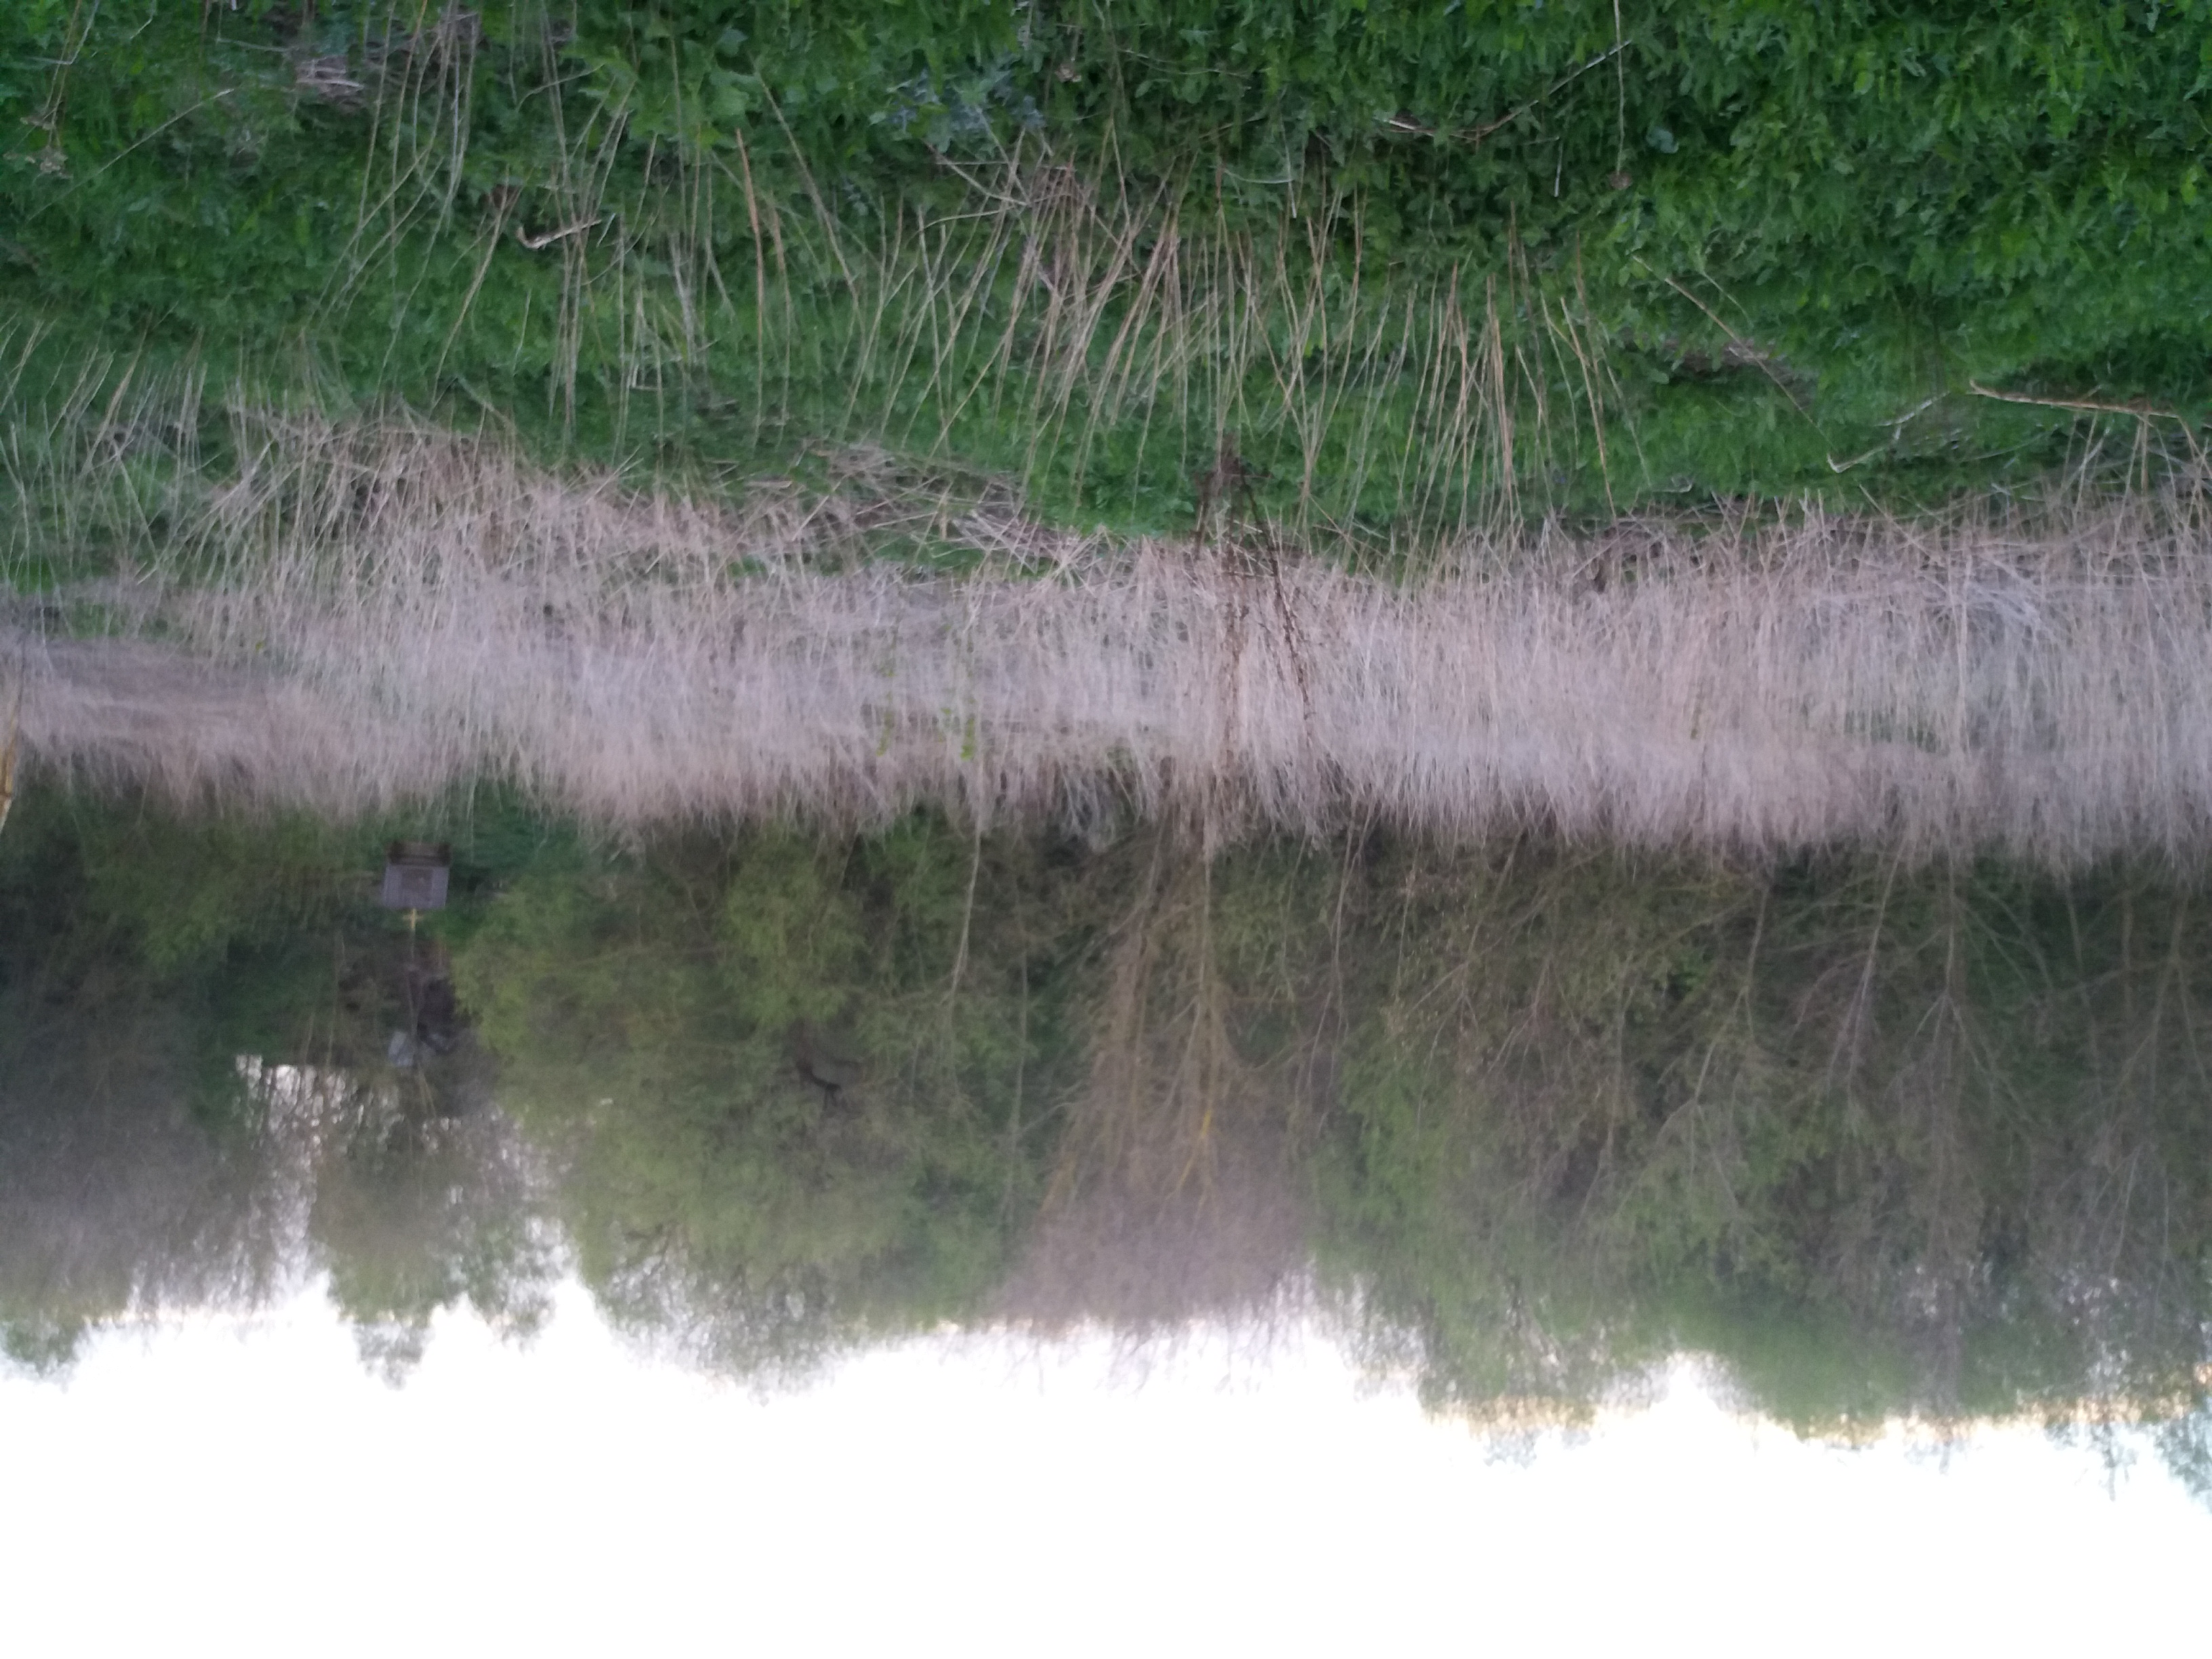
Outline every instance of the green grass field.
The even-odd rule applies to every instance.
[[[2212,9],[2202,5],[1920,5],[1139,3],[431,4],[426,0],[199,9],[26,0],[0,26],[0,302],[15,319],[4,386],[11,446],[155,385],[191,394],[195,465],[225,466],[228,404],[409,409],[436,424],[510,434],[544,459],[583,459],[739,495],[765,477],[826,489],[859,449],[902,492],[1003,490],[1048,523],[1128,533],[1185,532],[1215,495],[1319,551],[1409,557],[1476,526],[1805,496],[1899,512],[2068,477],[2099,490],[2142,487],[2194,457],[2208,398],[2212,273],[2203,190]]]

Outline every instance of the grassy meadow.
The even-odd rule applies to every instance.
[[[9,226],[0,270],[19,315],[55,330],[58,380],[118,381],[140,362],[201,378],[213,393],[401,402],[445,425],[510,424],[535,445],[739,483],[747,473],[814,472],[852,443],[990,476],[1050,520],[1157,535],[1188,529],[1199,472],[1232,433],[1266,517],[1301,536],[1404,553],[1500,513],[1578,514],[1816,490],[1833,502],[1928,501],[2134,448],[2185,453],[2199,420],[2212,264],[2198,205],[2207,15],[2194,5],[1787,9],[1729,4],[1244,7],[1195,0],[1108,5],[436,4],[414,0],[116,15],[70,0],[31,0],[4,26]]]
[[[2196,8],[1779,11],[1707,3],[1615,8],[933,7],[270,5],[131,15],[42,0],[0,25],[0,105],[26,135],[3,161],[1,548],[32,764],[349,810],[494,773],[608,822],[784,812],[1196,811],[1210,823],[1310,829],[1364,815],[1460,836],[1514,824],[1720,848],[1876,840],[2063,859],[2195,845],[2205,817],[2200,438],[2211,283],[2192,110],[2212,25]]]

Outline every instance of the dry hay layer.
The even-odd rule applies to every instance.
[[[1090,827],[1121,814],[1193,816],[1221,833],[1376,820],[1455,838],[1536,825],[1571,836],[1729,850],[1873,842],[1910,854],[1995,849],[2060,865],[2130,848],[2194,854],[2212,820],[2212,538],[2185,503],[2101,505],[2009,526],[1983,520],[1923,526],[1803,515],[1724,535],[1620,526],[1599,545],[1553,535],[1462,549],[1425,576],[1385,579],[1272,551],[1255,536],[1115,545],[1040,533],[1001,514],[944,517],[940,533],[987,556],[974,574],[941,576],[880,562],[827,568],[822,538],[853,534],[851,517],[764,491],[741,510],[554,478],[481,445],[412,433],[363,452],[324,435],[268,454],[201,507],[179,557],[91,592],[114,636],[51,641],[19,621],[3,659],[22,677],[21,741],[40,770],[150,782],[167,793],[349,813],[489,775],[514,781],[550,806],[614,826],[771,815],[866,823],[925,802],[989,821],[1045,817]]]

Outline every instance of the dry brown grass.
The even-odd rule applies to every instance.
[[[2060,864],[2127,848],[2199,851],[2212,817],[2212,536],[2200,505],[2169,497],[1923,525],[1803,514],[1716,532],[1679,524],[1620,526],[1595,544],[1552,532],[1465,543],[1437,574],[1399,583],[1250,549],[1064,537],[972,501],[759,489],[739,507],[536,470],[499,446],[394,422],[342,426],[303,417],[259,422],[243,465],[219,490],[173,494],[133,544],[131,575],[86,592],[124,639],[64,642],[20,603],[0,659],[22,664],[25,757],[38,767],[149,780],[167,791],[350,811],[488,775],[513,779],[550,805],[611,824],[774,814],[868,821],[927,801],[982,819],[1181,816],[1224,835],[1262,823],[1311,832],[1356,817],[1464,837],[1531,825],[1634,844],[1740,848],[1876,842],[1915,854],[1984,847]],[[844,558],[898,514],[985,556],[976,574],[949,578]]]

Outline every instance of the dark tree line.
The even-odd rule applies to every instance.
[[[1751,1403],[1808,1431],[1850,1433],[1892,1414],[2156,1422],[2177,1464],[2203,1471],[2212,1322],[2212,908],[2168,872],[2118,866],[2071,876],[1833,856],[1746,869],[1522,843],[1454,850],[1383,836],[1202,851],[1166,830],[1135,830],[1108,845],[975,833],[920,816],[857,840],[757,830],[605,853],[495,806],[458,820],[457,902],[414,939],[369,903],[374,836],[204,823],[38,795],[0,840],[0,1318],[19,1362],[63,1364],[82,1331],[151,1307],[255,1299],[319,1267],[374,1362],[404,1371],[436,1309],[462,1301],[526,1332],[566,1259],[619,1326],[705,1364],[755,1376],[796,1375],[851,1344],[954,1321],[1157,1327],[1318,1303],[1378,1363],[1412,1365],[1432,1404],[1496,1419],[1578,1413],[1684,1347],[1716,1354]],[[444,1044],[395,1042],[419,1015],[425,974],[459,998]]]

